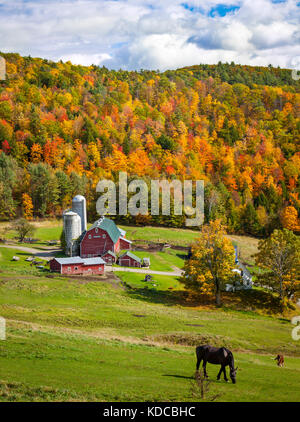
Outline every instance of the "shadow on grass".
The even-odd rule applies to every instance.
[[[176,253],[176,256],[181,259],[185,261],[186,260],[187,260],[188,255],[186,254],[184,254]]]
[[[255,312],[259,311],[266,314],[271,315],[277,315],[282,313],[282,309],[279,297],[275,295],[272,292],[254,288],[250,290],[240,291],[234,293],[230,292],[224,292],[223,297],[223,309],[234,309],[240,311]]]
[[[265,315],[282,315],[282,310],[279,297],[275,295],[272,292],[254,288],[250,290],[240,291],[234,293],[230,292],[222,292],[222,306],[218,308],[226,311],[233,310],[242,312],[253,313],[258,312]],[[127,287],[127,292],[131,297],[148,302],[163,304],[167,306],[182,305],[180,306],[190,307],[207,306],[212,308],[216,308],[214,297],[209,297],[201,295],[190,295],[187,291],[179,290],[165,291],[148,288],[134,288],[125,283],[125,287]],[[282,321],[289,321],[285,318],[282,318]]]
[[[31,255],[27,252],[18,252],[14,254],[17,256],[20,256],[18,255],[22,256],[26,256],[27,257]]]
[[[193,380],[196,378],[193,376],[185,376],[181,375],[169,374],[163,374],[165,375],[161,375],[165,377],[170,377],[184,379]]]
[[[173,306],[179,304],[184,306],[188,306],[187,299],[188,293],[184,291],[175,290],[169,291],[163,291],[150,288],[134,288],[130,286],[126,283],[124,283],[125,287],[127,288],[127,292],[131,297],[148,302],[152,303],[156,303],[163,304],[167,306]]]

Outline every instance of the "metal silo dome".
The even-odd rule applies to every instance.
[[[86,200],[84,196],[80,195],[77,195],[73,198],[72,203],[72,211],[76,213],[80,216],[81,220],[81,232],[86,231],[87,227],[87,221],[86,204]]]
[[[85,197],[81,195],[77,195],[73,198],[72,202],[76,202],[79,201],[77,202],[85,201]]]

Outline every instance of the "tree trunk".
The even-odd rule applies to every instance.
[[[283,286],[282,277],[280,274],[279,281],[279,290],[280,300],[283,301]]]
[[[217,291],[216,296],[216,304],[217,306],[221,306],[221,296],[220,291]]]
[[[220,288],[219,283],[220,282],[216,281],[216,304],[217,306],[221,306],[221,292]]]

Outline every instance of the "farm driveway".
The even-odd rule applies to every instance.
[[[174,271],[164,272],[166,271],[158,271],[147,269],[134,268],[124,267],[113,267],[109,268],[107,265],[105,269],[107,271],[111,270],[112,271],[135,272],[133,273],[151,274],[161,275],[172,276],[181,276],[183,273],[183,271],[174,267]]]
[[[55,254],[61,250],[57,249],[49,249],[41,250],[33,248],[23,246],[13,245],[0,245],[0,247],[13,249],[20,250],[29,254],[32,254],[36,256],[45,260],[49,260],[52,259]]]

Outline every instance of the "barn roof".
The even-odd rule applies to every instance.
[[[119,227],[118,228],[119,232],[120,231],[122,237],[125,237],[126,233],[126,231],[122,229]]]
[[[131,252],[130,251],[126,251],[126,252],[122,254],[119,258],[120,259],[124,257],[125,256],[127,256],[135,260],[140,263],[143,261],[139,258],[139,257],[135,255]]]
[[[102,258],[98,257],[92,258],[83,258],[76,256],[78,257],[55,258],[54,258],[58,263],[62,265],[75,264],[92,265],[105,264],[105,262]]]
[[[121,237],[122,240],[128,243],[132,244],[132,241],[129,240],[123,237]]]
[[[84,265],[94,265],[105,264],[105,261],[100,257],[96,257],[92,258],[85,258],[83,259]]]
[[[109,250],[110,251],[105,252],[102,256],[104,256],[108,254],[114,257],[116,257],[116,254],[113,252]]]
[[[83,263],[83,259],[81,257],[77,256],[78,257],[59,258],[54,258],[58,263],[62,265],[67,264],[76,264]]]
[[[117,242],[121,234],[120,231],[116,225],[113,220],[103,217],[102,217],[93,224],[89,230],[91,230],[95,228],[100,228],[108,233],[108,234],[113,242],[113,244]]]

